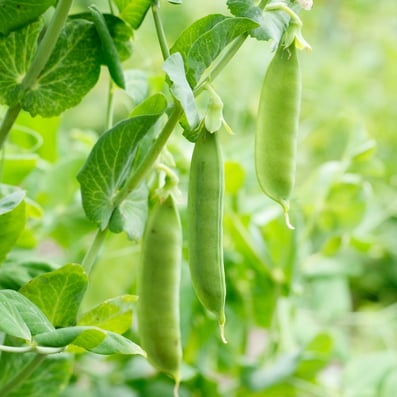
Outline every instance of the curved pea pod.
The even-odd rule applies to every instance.
[[[120,58],[113,40],[111,36],[102,13],[99,11],[95,5],[91,5],[89,8],[94,24],[101,42],[105,61],[112,79],[119,87],[125,89],[125,80]]]
[[[175,396],[180,382],[180,368],[182,357],[179,306],[179,292],[181,265],[182,232],[180,218],[171,194],[164,202],[159,202],[150,213],[143,237],[141,260],[137,282],[139,297],[137,307],[138,328],[142,347],[146,351],[148,359],[157,369],[173,377],[175,381]]]
[[[207,129],[203,128],[195,144],[191,162],[188,195],[188,237],[189,263],[193,287],[200,302],[218,321],[222,340],[226,343],[224,335],[226,290],[223,257],[223,212],[224,178],[223,161],[217,133],[210,134]]]
[[[257,119],[257,126],[255,136],[255,163],[257,178],[260,186],[264,193],[281,205],[285,214],[287,225],[292,228],[288,215],[290,197],[295,181],[297,135],[300,109],[301,85],[299,66],[295,47],[293,43],[289,48],[279,47],[274,56],[266,72],[261,91]]]

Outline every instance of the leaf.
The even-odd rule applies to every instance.
[[[142,349],[142,348],[130,340],[116,333],[112,332],[107,332],[106,339],[105,337],[104,341],[94,348],[89,350],[95,353],[105,355],[114,354],[123,354],[128,355],[139,354],[145,356],[147,355]]]
[[[148,99],[138,106],[137,111],[132,118],[122,121],[103,134],[94,146],[85,164],[77,177],[81,187],[83,206],[88,218],[97,223],[102,230],[107,226],[114,210],[113,198],[122,186],[130,173],[134,160],[138,143],[164,112],[166,105],[165,97],[161,94],[156,94]],[[141,114],[146,110],[149,114]]]
[[[31,333],[22,316],[12,299],[12,297],[7,296],[9,290],[0,291],[0,316],[1,320],[0,325],[0,330],[8,335],[13,336],[29,341],[31,338]]]
[[[43,262],[24,262],[20,263],[12,261],[7,261],[0,269],[0,289],[9,289],[18,290],[25,284],[38,275],[53,270],[52,266],[47,263]]]
[[[30,65],[37,48],[37,43],[39,35],[43,28],[44,24],[43,19],[39,20],[4,37],[0,36],[0,52],[1,56],[0,69],[0,102],[5,103],[11,106],[20,100],[20,90],[18,90],[18,85],[26,73]]]
[[[204,71],[208,68],[226,46],[238,36],[258,26],[258,24],[250,19],[237,17],[233,18],[217,14],[211,14],[197,21],[182,33],[170,51],[173,53],[180,52],[185,64],[187,79],[191,87],[195,87]]]
[[[178,52],[169,56],[163,64],[163,70],[166,72],[172,83],[171,88],[171,92],[180,103],[185,113],[188,122],[191,129],[195,128],[200,123],[200,116],[196,104],[193,92],[186,78],[184,65],[182,55]]]
[[[302,358],[302,361],[300,362],[296,371],[296,375],[301,378],[310,380],[314,380],[318,372],[326,366],[332,357],[332,354],[334,342],[332,336],[326,333],[319,333],[311,340],[305,348]]]
[[[147,12],[150,7],[152,0],[115,0],[115,3],[119,10],[120,16],[123,19],[135,30],[139,28],[144,19]]]
[[[29,330],[32,335],[53,330],[54,328],[50,322],[38,307],[28,299],[17,291],[9,290],[0,290],[0,306],[3,305],[7,306],[13,310],[14,314],[16,313],[17,318],[21,318]],[[12,336],[17,336],[7,332],[6,333]],[[4,316],[1,316],[3,324]]]
[[[36,335],[34,339],[36,343],[40,346],[61,348],[73,344],[87,349],[91,349],[99,344],[105,339],[106,335],[105,331],[96,327],[84,326],[73,326],[58,329]]]
[[[7,34],[13,30],[15,30],[35,20],[47,10],[51,6],[55,3],[55,0],[24,0],[21,7],[21,0],[0,0],[0,34]]]
[[[289,23],[290,18],[286,13],[279,11],[264,11],[256,5],[254,0],[228,0],[227,3],[229,9],[233,15],[240,17],[246,17],[251,19],[258,23],[260,26],[254,29],[250,32],[251,36],[259,40],[265,40],[263,41],[273,40],[275,48],[278,44]]]
[[[0,264],[5,258],[8,252],[12,249],[23,229],[26,221],[25,204],[24,197],[25,199],[25,192],[20,189],[5,185],[0,185]]]
[[[65,347],[69,345],[73,345],[81,347],[89,351],[99,354],[138,354],[145,355],[145,352],[137,345],[128,339],[120,335],[113,332],[103,330],[97,327],[91,326],[76,326],[74,327],[61,328],[50,332],[37,335],[36,334],[35,341],[39,346],[54,347]]]
[[[137,241],[142,237],[148,212],[148,198],[149,192],[146,184],[142,183],[128,195],[126,199],[114,210],[109,223],[109,229],[114,233],[126,232],[130,240]]]
[[[72,20],[67,22],[59,37],[54,50],[44,69],[41,73],[33,88],[26,92],[22,101],[22,107],[33,116],[38,114],[45,117],[55,116],[78,104],[97,82],[100,70],[100,46],[97,35],[90,22],[83,20]]]
[[[125,332],[130,328],[132,320],[132,313],[133,307],[137,299],[137,297],[133,295],[125,295],[107,300],[86,313],[78,320],[78,325],[89,325],[96,326],[102,329],[114,332],[121,334]]]
[[[58,397],[67,384],[72,373],[73,363],[72,357],[67,354],[49,355],[25,380],[17,385],[11,392],[7,394],[7,397]],[[16,374],[20,373],[22,368],[27,368],[37,355],[33,354],[19,354],[2,352],[0,363],[0,389],[15,377]]]
[[[54,271],[40,275],[33,279],[19,291],[39,307],[55,327],[63,327],[75,324],[78,310],[85,291],[87,287],[87,276],[81,266],[76,264],[68,264]]]
[[[147,74],[143,71],[138,69],[129,69],[124,71],[124,74],[126,82],[126,92],[129,97],[133,100],[134,104],[138,104],[144,100],[148,96],[149,92],[149,87],[148,78]]]

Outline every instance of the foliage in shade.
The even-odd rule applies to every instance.
[[[22,383],[6,395],[9,397],[40,397],[44,396],[49,397],[57,397],[67,385],[72,374],[73,366],[73,360],[71,356],[67,354],[59,354],[47,357],[35,371]],[[29,365],[35,358],[35,354],[19,354],[2,352],[0,363],[0,389],[23,368]]]
[[[19,0],[0,0],[0,34],[7,34],[12,31],[24,26],[38,18],[41,15],[51,6],[55,3],[55,0],[24,0],[23,3]]]

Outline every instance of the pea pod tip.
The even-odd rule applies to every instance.
[[[224,322],[220,323],[219,322],[220,335],[221,339],[224,344],[227,344],[228,342],[225,336]]]
[[[291,230],[295,230],[295,227],[291,224],[289,214],[287,209],[286,211],[284,211],[285,222],[286,222],[287,227]]]

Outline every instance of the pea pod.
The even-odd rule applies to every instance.
[[[94,24],[102,44],[102,48],[104,56],[104,59],[108,68],[111,77],[116,84],[121,88],[125,89],[125,81],[123,71],[121,64],[120,58],[113,40],[111,36],[102,13],[99,11],[95,5],[89,6],[89,8]]]
[[[255,137],[255,161],[256,173],[259,184],[264,193],[281,205],[285,213],[287,225],[292,228],[288,218],[289,200],[295,181],[295,165],[297,137],[300,108],[301,87],[299,66],[295,47],[293,43],[288,49],[280,46],[276,52],[266,72],[261,91],[257,119],[257,127]]]
[[[179,309],[179,291],[181,264],[182,231],[179,215],[173,199],[171,195],[162,202],[157,204],[150,213],[143,237],[141,262],[137,281],[139,298],[137,308],[138,325],[141,345],[146,352],[149,361],[159,370],[166,373],[175,379],[175,394],[176,396],[180,378],[180,368],[182,356]]]
[[[215,316],[219,323],[222,340],[226,343],[224,335],[226,290],[223,257],[223,198],[224,192],[223,161],[217,133],[210,134],[204,126],[195,144],[191,162],[188,196],[188,235],[189,263],[193,287],[200,302],[207,310]]]

